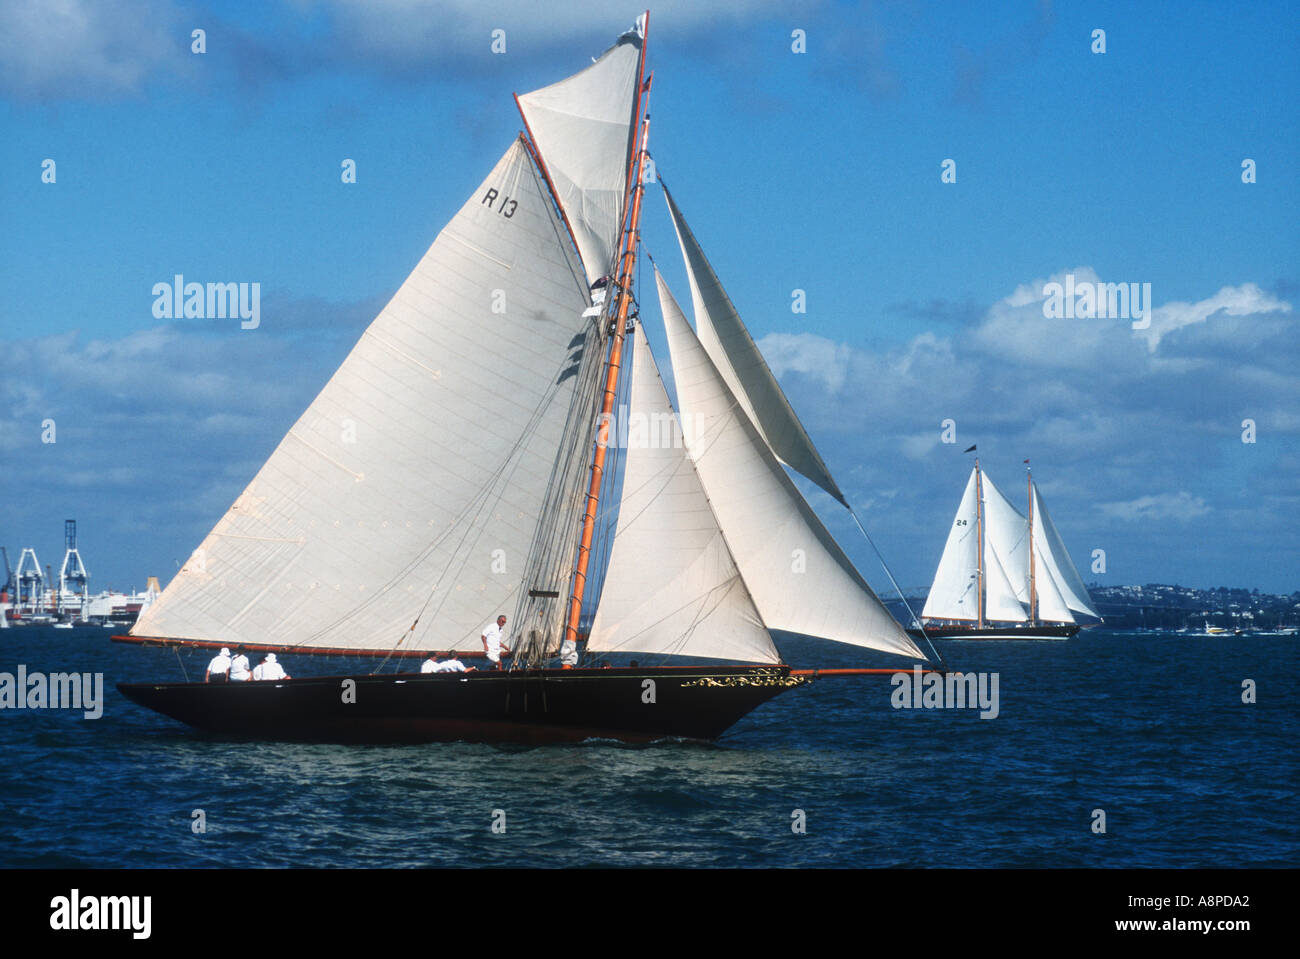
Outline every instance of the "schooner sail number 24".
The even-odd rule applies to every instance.
[[[509,670],[462,674],[374,673],[242,683],[131,683],[118,686],[132,700],[202,729],[267,738],[345,741],[570,741],[596,736],[638,741],[666,737],[712,739],[770,697],[824,674],[785,665],[768,631],[783,630],[924,660],[792,483],[787,464],[848,505],[764,361],[673,199],[665,193],[689,279],[695,331],[655,270],[682,417],[693,427],[672,437],[638,435],[638,424],[678,423],[639,322],[634,295],[649,127],[645,42],[648,13],[595,62],[574,76],[516,98],[526,128],[428,251],[237,500],[123,642],[406,659],[428,649],[476,650],[483,624],[508,610],[515,654]],[[623,456],[618,516],[596,611],[584,644],[578,628],[593,557],[597,507],[607,474],[605,433],[624,372],[631,431]],[[611,668],[592,660],[609,653],[686,657],[689,665]],[[340,442],[338,426],[354,423],[349,443]]]

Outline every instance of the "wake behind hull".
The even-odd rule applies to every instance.
[[[223,683],[118,684],[118,689],[132,701],[204,731],[263,740],[353,743],[410,743],[452,741],[519,743],[575,742],[598,737],[639,743],[668,737],[711,741],[759,705],[787,689],[812,681],[781,666],[529,670],[525,671],[309,678],[267,682]]]
[[[926,626],[924,632],[926,638],[933,640],[1063,640],[1074,636],[1082,628],[1076,624],[1044,625],[1020,626],[991,626],[979,627],[958,625],[942,626]],[[922,638],[922,631],[913,627],[906,631],[915,638]]]

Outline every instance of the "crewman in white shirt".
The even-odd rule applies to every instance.
[[[453,651],[448,654],[448,659],[438,663],[435,668],[434,672],[464,672],[475,671],[474,667],[467,667],[461,662]]]
[[[421,673],[428,673],[439,672],[439,664],[436,651],[430,651],[426,660],[421,664]]]
[[[252,675],[254,681],[282,680],[290,678],[278,662],[275,653],[267,653],[262,663],[255,667]]]
[[[210,682],[225,683],[229,681],[230,677],[229,673],[232,662],[229,649],[223,647],[218,655],[211,660],[205,673],[205,683]]]
[[[251,677],[249,660],[243,651],[243,647],[238,647],[235,655],[232,660],[229,672],[231,681],[236,682],[249,681]]]
[[[486,626],[481,636],[487,660],[492,663],[492,668],[497,670],[501,669],[500,656],[504,653],[508,654],[511,650],[504,644],[504,628],[508,618],[504,615],[499,615],[495,622]]]

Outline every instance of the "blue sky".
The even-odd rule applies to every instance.
[[[984,466],[1009,496],[1023,488],[1022,459],[1030,458],[1047,504],[1086,581],[1300,589],[1300,352],[1295,306],[1300,293],[1299,15],[1291,4],[787,3],[735,0],[653,6],[648,56],[655,74],[651,152],[689,222],[833,471],[905,586],[928,586],[970,465],[960,451],[978,442]],[[5,352],[0,396],[0,544],[59,563],[63,518],[76,517],[93,588],[140,586],[150,573],[167,579],[229,505],[521,126],[511,96],[580,70],[641,12],[592,1],[569,4],[308,0],[241,4],[17,2],[0,6],[0,326]],[[262,324],[154,318],[151,286],[178,273],[199,281],[260,282]],[[1081,280],[1151,283],[1152,328],[1135,332],[1127,319],[1046,319],[1041,288],[1070,272]],[[642,235],[683,303],[689,298],[661,194],[650,192]],[[874,558],[843,516],[811,497],[872,583],[882,583]],[[657,307],[647,307],[648,335],[666,365]],[[357,183],[340,183],[342,159],[357,161]],[[207,53],[191,53],[192,29],[205,29]],[[1106,550],[1107,572],[1089,571],[1092,550]],[[490,52],[492,30],[506,30],[506,53]],[[41,443],[43,420],[57,422],[57,443]],[[943,420],[955,420],[957,443],[940,442]],[[794,289],[806,291],[807,313],[790,311]],[[956,183],[940,182],[943,160],[956,161]],[[792,52],[792,30],[806,31],[806,53]],[[1241,182],[1244,159],[1256,161],[1256,183]],[[1105,53],[1092,53],[1094,29],[1105,29]],[[1255,421],[1256,443],[1242,443],[1244,419]],[[41,182],[46,158],[55,160],[56,182]]]

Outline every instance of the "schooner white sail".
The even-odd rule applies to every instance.
[[[1100,618],[1030,476],[1027,483],[1031,521],[1021,514],[982,471],[977,460],[966,487],[922,613],[926,635],[936,638],[1066,638],[1078,631],[1075,613]]]
[[[510,670],[456,675],[373,672],[346,678],[354,697],[339,696],[339,677],[215,688],[199,684],[123,684],[123,693],[150,707],[203,728],[306,739],[384,740],[714,737],[764,700],[816,676],[784,664],[769,631],[775,628],[911,658],[926,658],[874,594],[785,473],[786,463],[844,502],[844,497],[774,379],[671,197],[668,203],[690,279],[698,339],[655,271],[680,405],[694,428],[682,432],[632,305],[648,128],[643,19],[583,72],[517,99],[527,127],[445,229],[314,401],[131,634],[134,641],[201,647],[236,646],[293,653],[366,654],[399,660],[432,649],[478,651],[483,624],[506,612],[516,654]],[[631,442],[622,459],[621,499],[600,601],[582,651],[577,633],[607,459],[603,432],[626,364],[632,420],[673,426],[671,441]],[[597,658],[617,651],[744,665],[598,668]],[[624,339],[631,333],[632,362],[625,364]]]

